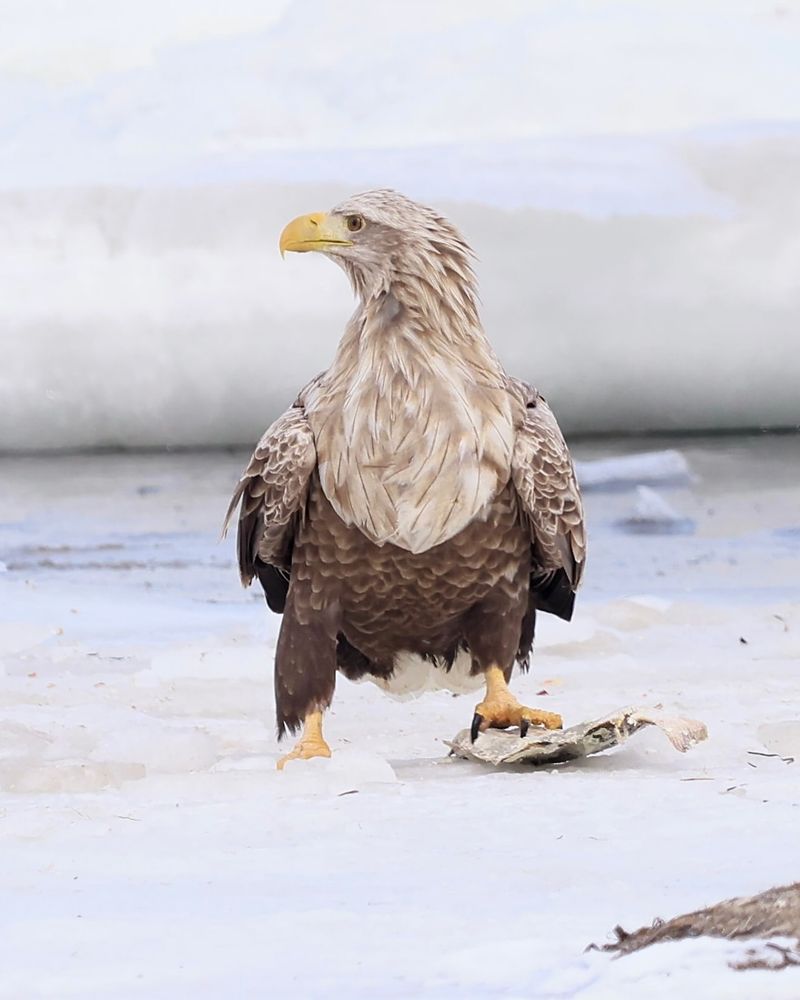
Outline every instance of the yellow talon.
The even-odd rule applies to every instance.
[[[472,729],[472,739],[476,738],[478,733],[490,728],[506,728],[512,726],[518,726],[522,735],[525,735],[530,725],[538,725],[548,729],[560,729],[564,725],[561,716],[555,713],[523,706],[508,689],[503,670],[497,666],[491,666],[485,671],[486,685],[486,693],[483,701],[476,706]]]
[[[308,760],[317,757],[331,758],[331,751],[322,734],[322,712],[314,711],[305,716],[303,733],[299,741],[291,751],[279,759],[277,763],[277,769],[282,770],[288,761],[296,759]]]

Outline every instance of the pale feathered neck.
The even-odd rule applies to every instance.
[[[404,212],[405,223],[385,224],[374,240],[364,240],[353,255],[338,257],[359,297],[359,306],[347,327],[331,367],[309,393],[304,404],[316,441],[321,487],[335,511],[346,524],[355,525],[378,546],[389,543],[418,554],[453,537],[482,512],[509,480],[518,415],[502,368],[484,334],[478,314],[476,285],[468,248],[452,226],[428,210],[417,209]]]
[[[471,264],[471,252],[455,231],[445,231],[417,244],[399,246],[391,249],[379,266],[366,268],[357,262],[340,259],[359,300],[359,305],[347,328],[337,361],[352,361],[354,350],[359,353],[363,350],[382,360],[398,358],[398,350],[408,349],[409,354],[448,357],[459,365],[470,364],[498,378],[502,378],[502,369],[484,333],[479,317],[476,279]],[[401,361],[400,368],[414,367],[415,359],[408,357],[408,366]]]

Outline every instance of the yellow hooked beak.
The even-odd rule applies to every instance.
[[[281,234],[279,246],[282,257],[288,251],[300,252],[323,251],[334,246],[352,246],[343,219],[329,216],[325,213],[312,213],[295,219],[286,226]]]

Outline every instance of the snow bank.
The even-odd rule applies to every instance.
[[[13,450],[110,445],[212,445],[255,441],[278,408],[289,403],[298,388],[328,363],[352,305],[343,275],[328,260],[303,256],[281,261],[273,244],[285,220],[304,210],[330,206],[349,191],[342,187],[252,185],[181,190],[82,191],[0,195],[0,220],[5,234],[0,259],[6,306],[0,379],[0,448]],[[479,249],[485,324],[509,370],[537,384],[548,397],[568,432],[793,425],[797,423],[800,356],[794,349],[800,302],[800,247],[791,213],[800,211],[800,193],[787,169],[783,191],[759,205],[748,185],[749,157],[724,146],[706,153],[710,184],[729,183],[739,199],[736,217],[695,216],[679,220],[658,215],[593,219],[573,214],[440,202]],[[800,144],[788,139],[768,161],[777,173],[800,160]]]
[[[80,18],[56,4],[32,5],[12,2],[19,45],[0,53],[0,289],[0,450],[43,449],[114,445],[212,445],[254,441],[279,407],[328,361],[352,304],[340,271],[322,259],[279,259],[275,243],[285,220],[367,187],[391,185],[438,205],[458,223],[477,250],[486,328],[511,371],[536,383],[551,400],[565,427],[572,432],[797,425],[800,359],[794,343],[800,310],[798,216],[800,69],[797,18],[765,1],[671,7],[657,16],[618,0],[603,0],[601,15],[563,2],[406,4],[390,20],[373,4],[234,0],[221,11],[211,3],[144,4],[124,12],[92,0]]]

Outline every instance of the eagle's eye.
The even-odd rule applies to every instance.
[[[348,231],[355,233],[364,228],[364,219],[359,215],[347,215],[345,221]]]

